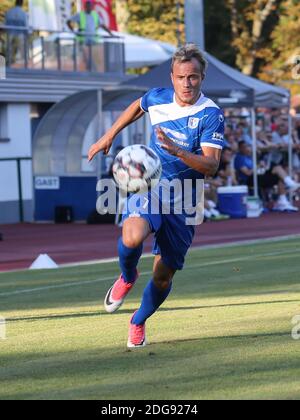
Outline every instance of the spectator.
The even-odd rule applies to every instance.
[[[227,147],[223,149],[223,150],[219,167],[216,177],[216,178],[220,180],[221,184],[221,186],[228,186],[237,185],[238,183],[236,177],[236,175],[234,165],[233,153],[231,149]]]
[[[232,134],[230,134],[227,139],[228,147],[232,152],[236,154],[238,151],[238,141],[234,133]]]
[[[272,142],[273,144],[276,148],[277,149],[271,152],[271,159],[272,163],[284,165],[286,168],[287,164],[287,157],[289,138],[288,133],[288,129],[287,125],[283,122],[281,122],[278,126],[276,131],[273,131],[272,138]]]
[[[85,68],[84,70],[95,71],[104,71],[104,55],[102,46],[99,46],[100,37],[97,30],[102,27],[110,36],[114,36],[111,32],[100,20],[99,14],[93,10],[93,4],[90,0],[85,3],[85,10],[71,17],[67,22],[68,27],[74,32],[76,32],[73,26],[73,22],[78,26],[77,39],[79,43],[80,54],[82,55]],[[98,44],[98,49],[93,47]]]
[[[283,211],[298,211],[298,208],[293,206],[288,200],[286,195],[287,191],[287,187],[291,191],[295,191],[300,188],[300,185],[290,178],[281,166],[277,165],[268,169],[264,161],[260,161],[258,167],[258,184],[261,190],[273,188],[276,184],[278,186],[279,198],[274,207],[274,210]],[[253,188],[253,167],[252,150],[246,142],[243,141],[239,143],[239,152],[235,159],[235,168],[237,172],[237,178],[240,184]]]
[[[228,220],[230,217],[229,215],[225,215],[220,213],[215,202],[214,201],[205,199],[204,202],[204,218],[205,220],[218,221]]]
[[[248,125],[247,122],[240,122],[237,126],[236,130],[235,130],[238,140],[239,141],[243,141],[250,145],[252,145],[252,138],[249,134],[250,130]]]
[[[24,10],[22,9],[23,5],[23,0],[16,0],[15,7],[8,10],[5,16],[5,26],[15,27],[17,29],[13,29],[8,30],[8,46],[7,61],[9,65],[13,64],[17,61],[18,55],[24,60],[24,53],[26,45],[28,30],[28,17]]]
[[[93,10],[93,4],[91,1],[87,1],[85,5],[85,11],[81,11],[81,12],[71,17],[67,22],[69,28],[75,33],[72,23],[76,23],[79,28],[79,32],[78,39],[81,44],[90,45],[94,45],[99,38],[97,34],[97,29],[102,28],[111,36],[113,36],[112,32],[100,21],[100,17],[98,13]],[[80,33],[85,34],[87,35],[80,35]]]

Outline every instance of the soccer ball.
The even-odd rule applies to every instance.
[[[113,176],[118,186],[121,190],[133,193],[141,191],[146,191],[150,186],[155,187],[159,182],[162,170],[161,161],[155,152],[151,149],[143,145],[133,145],[125,148],[119,152],[114,161],[113,166]]]

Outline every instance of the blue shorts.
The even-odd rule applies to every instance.
[[[162,212],[158,214],[152,214],[150,210],[150,199],[148,205],[144,208],[134,208],[133,212],[129,205],[128,205],[135,195],[128,198],[123,215],[123,221],[131,217],[142,217],[148,222],[152,233],[154,233],[154,240],[152,253],[155,255],[161,255],[164,264],[175,270],[182,270],[184,265],[186,255],[192,243],[195,231],[194,226],[186,225],[186,217],[182,214],[162,214]]]

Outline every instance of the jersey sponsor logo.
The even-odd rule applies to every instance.
[[[187,136],[183,133],[179,133],[176,131],[169,129],[165,127],[161,127],[165,134],[175,143],[181,146],[188,147],[189,145],[189,143],[183,140],[187,140]]]
[[[185,142],[179,140],[171,139],[172,140],[177,144],[182,146],[187,147],[189,146],[189,144]]]
[[[221,133],[214,132],[212,138],[212,140],[221,141],[224,139],[224,135]]]
[[[162,129],[166,135],[170,135],[174,137],[173,138],[180,140],[187,140],[187,136],[183,133],[180,133],[174,130],[164,127],[162,127]]]
[[[189,147],[189,143],[183,142],[185,141],[178,140],[171,138],[169,139],[178,145],[185,147]],[[157,146],[159,146],[160,148],[161,144],[157,142],[156,142]]]
[[[189,118],[188,126],[190,129],[194,129],[198,127],[199,126],[200,118],[190,117],[192,118]]]

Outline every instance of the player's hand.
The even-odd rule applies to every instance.
[[[162,148],[172,155],[177,156],[178,156],[179,151],[182,150],[182,149],[173,142],[164,132],[160,127],[157,127],[156,130],[156,134],[158,139],[161,143],[161,148]]]
[[[90,162],[95,156],[97,154],[102,151],[106,155],[108,154],[112,144],[112,139],[107,137],[108,136],[103,136],[103,137],[99,139],[96,143],[91,146],[88,153],[88,161]]]

